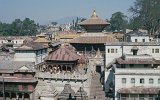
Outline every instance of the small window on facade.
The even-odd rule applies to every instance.
[[[138,42],[137,38],[136,40],[135,38],[135,42]]]
[[[144,67],[148,67],[148,64],[144,64]]]
[[[110,53],[110,49],[108,49],[108,53]]]
[[[159,53],[159,49],[155,49],[155,53]]]
[[[13,76],[13,73],[11,73],[10,76]]]
[[[144,82],[144,78],[141,78],[140,81],[141,84],[145,83]]]
[[[141,40],[144,42],[145,42],[145,39]]]
[[[17,45],[17,40],[16,43]]]
[[[135,78],[131,78],[131,83],[135,83]]]
[[[154,49],[152,49],[152,53],[154,53]]]
[[[115,49],[115,52],[118,53],[118,51],[119,50]]]
[[[0,76],[2,76],[2,73],[0,73]]]
[[[114,49],[111,49],[111,53],[114,53]]]
[[[126,83],[126,78],[122,78],[122,83]]]
[[[158,78],[158,84],[160,84],[160,78]]]
[[[149,80],[149,84],[153,84],[154,82],[153,78],[150,78]]]

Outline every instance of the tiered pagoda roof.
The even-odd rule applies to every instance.
[[[98,17],[95,11],[94,9],[93,15],[92,13],[91,17],[86,20],[85,20],[78,24],[81,26],[86,29],[87,32],[94,32],[92,31],[100,32],[108,25],[110,25],[110,23],[105,21],[105,20],[102,19]]]

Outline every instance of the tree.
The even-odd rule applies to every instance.
[[[128,21],[127,20],[127,16],[125,15],[121,12],[117,12],[113,14],[112,15],[112,16],[110,20],[110,25],[111,23],[110,30],[113,31],[117,30],[118,31],[126,29]]]
[[[34,21],[29,19],[30,18],[26,18],[22,21],[19,19],[15,19],[11,24],[1,23],[0,24],[0,35],[7,36],[20,36],[31,35],[35,35],[37,32],[38,25],[37,24],[36,25]]]
[[[159,30],[160,26],[160,17],[159,19],[160,13],[160,0],[136,0],[136,3],[135,1],[134,6],[131,6],[129,10],[129,11],[133,13],[133,17],[132,19],[136,21],[138,21],[135,19],[139,19],[141,23],[141,25],[139,27],[141,28],[142,27],[147,30],[149,30],[147,31],[151,34],[149,35],[153,35]]]

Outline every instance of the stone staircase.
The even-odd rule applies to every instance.
[[[102,84],[100,82],[100,74],[96,73],[98,74],[93,75],[91,81],[90,91],[90,95],[89,100],[106,100],[105,93],[103,90]]]

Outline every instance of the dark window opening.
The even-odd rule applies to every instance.
[[[133,50],[133,55],[137,55],[138,50]]]

